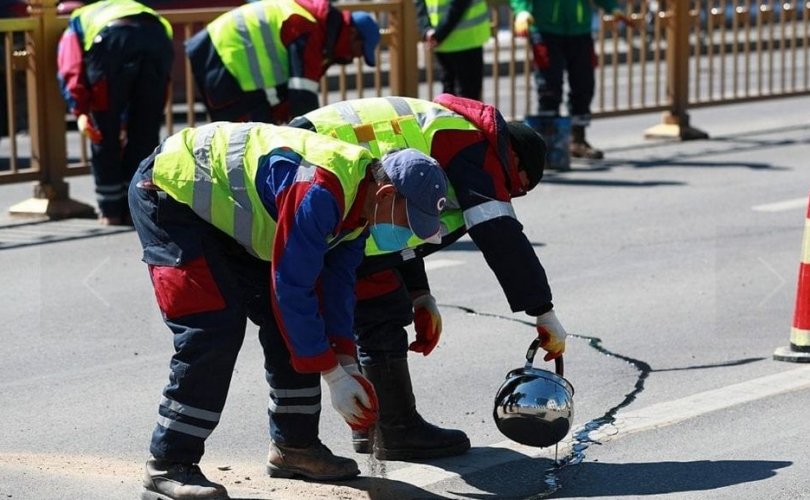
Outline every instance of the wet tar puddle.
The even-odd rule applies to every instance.
[[[528,500],[538,500],[550,496],[562,487],[559,479],[560,473],[564,468],[581,463],[585,457],[585,452],[591,444],[601,444],[589,437],[590,433],[611,425],[615,422],[617,412],[633,403],[645,387],[645,382],[652,370],[649,364],[643,361],[613,352],[602,346],[601,338],[568,333],[568,337],[587,341],[589,346],[605,356],[621,360],[632,366],[638,373],[633,390],[625,395],[623,400],[609,409],[601,416],[593,419],[585,423],[574,432],[571,453],[567,456],[555,461],[553,466],[545,471],[545,482],[548,489],[527,499]],[[440,307],[454,308],[465,312],[469,314],[515,322],[535,328],[535,324],[529,321],[496,314],[480,312],[464,306],[445,304],[440,304]]]

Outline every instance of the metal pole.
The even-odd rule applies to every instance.
[[[43,215],[54,218],[89,216],[95,213],[93,207],[70,199],[68,195],[68,185],[64,180],[67,165],[65,107],[56,79],[57,69],[56,58],[58,42],[61,34],[58,23],[56,9],[57,0],[30,0],[31,16],[38,20],[36,28],[27,35],[27,50],[30,55],[27,72],[29,112],[29,126],[32,148],[31,166],[41,174],[39,180],[34,186],[33,197],[10,207],[9,212],[14,215]]]
[[[669,4],[673,8],[667,24],[667,48],[666,55],[669,109],[663,116],[662,123],[645,130],[645,138],[677,138],[682,140],[701,139],[709,138],[707,133],[689,126],[689,117],[687,112],[688,104],[689,61],[690,53],[689,31],[691,22],[689,10],[689,0],[672,0]]]

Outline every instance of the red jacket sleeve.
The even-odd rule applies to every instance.
[[[58,79],[61,91],[69,110],[76,116],[88,113],[90,109],[91,95],[90,88],[86,80],[83,59],[83,53],[78,35],[74,29],[68,27],[61,37],[58,47],[57,59],[58,71]]]
[[[324,59],[324,35],[318,24],[299,16],[294,15],[284,22],[281,32],[282,43],[287,47],[289,62],[289,78],[287,84],[288,89],[289,111],[291,117],[299,116],[318,108],[318,101],[319,81],[325,72]]]

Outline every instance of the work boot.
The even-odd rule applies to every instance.
[[[569,150],[572,157],[590,159],[603,159],[604,155],[602,151],[591,146],[585,139],[585,126],[573,126],[572,131],[571,142]]]
[[[372,441],[367,431],[353,431],[353,447],[357,453],[371,453],[373,448],[375,458],[383,460],[413,460],[444,457],[462,454],[470,448],[470,442],[466,434],[459,430],[441,428],[425,421],[416,410],[407,358],[362,367],[363,374],[373,383],[379,402],[379,418]]]
[[[199,467],[195,464],[174,463],[150,458],[146,463],[146,470],[143,482],[144,490],[141,495],[141,500],[227,500],[229,497],[224,486],[210,481],[204,476]]]
[[[309,479],[324,481],[345,480],[356,476],[360,473],[357,463],[351,459],[334,455],[325,445],[320,442],[305,448],[295,448],[284,446],[271,442],[268,456],[267,471],[271,477],[284,478],[293,478],[297,476],[302,476]]]

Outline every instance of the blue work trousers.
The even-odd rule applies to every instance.
[[[158,411],[158,421],[152,436],[150,451],[155,458],[186,463],[198,463],[203,454],[205,440],[218,423],[224,406],[237,356],[243,342],[248,318],[259,327],[259,338],[264,352],[266,378],[271,388],[268,409],[270,438],[280,444],[295,447],[305,447],[317,442],[321,392],[319,373],[301,374],[292,369],[289,353],[273,315],[269,294],[270,264],[251,255],[237,242],[199,217],[187,206],[176,201],[150,183],[154,154],[141,164],[130,186],[129,199],[133,221],[144,249],[144,261],[148,264],[158,303],[166,324],[172,332],[175,352],[171,359],[169,383],[164,389]]]
[[[139,164],[158,145],[173,57],[173,48],[162,24],[152,16],[144,15],[126,25],[107,27],[102,30],[84,57],[88,82],[93,90],[90,114],[95,125],[102,135],[101,142],[91,145],[91,165],[100,214],[107,217],[127,217],[127,188]],[[122,140],[122,129],[126,132]]]

